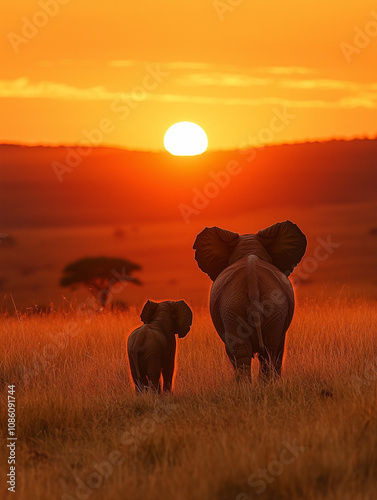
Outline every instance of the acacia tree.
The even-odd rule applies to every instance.
[[[60,281],[61,287],[68,287],[81,284],[87,287],[90,291],[99,301],[102,307],[106,306],[111,289],[116,283],[123,282],[129,282],[139,286],[143,282],[131,275],[133,271],[141,270],[141,266],[137,264],[122,258],[104,257],[88,257],[80,259],[66,266],[63,271],[63,275]]]

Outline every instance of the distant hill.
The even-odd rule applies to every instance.
[[[90,155],[81,157],[77,148],[53,147],[30,147],[11,145],[0,145],[0,227],[4,230],[12,228],[132,223],[162,220],[182,220],[182,211],[189,218],[199,219],[204,215],[232,215],[270,207],[294,205],[300,206],[367,201],[377,199],[377,140],[331,141],[266,147],[258,150],[219,152],[209,152],[197,157],[174,157],[166,153],[150,153],[107,148],[94,148]],[[67,153],[71,160],[67,168]],[[56,173],[60,171],[60,182]],[[231,172],[224,175],[226,168]]]

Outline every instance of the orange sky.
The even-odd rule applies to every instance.
[[[296,0],[238,0],[140,1],[108,0],[104,2],[93,0],[24,0],[17,2],[1,1],[3,15],[0,21],[2,62],[0,80],[0,141],[47,144],[89,142],[143,150],[163,148],[163,134],[172,123],[185,120],[197,122],[207,131],[210,149],[245,147],[249,145],[334,137],[377,136],[377,5],[375,1],[340,0],[308,2]],[[89,134],[100,127],[102,131]]]

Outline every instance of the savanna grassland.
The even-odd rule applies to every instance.
[[[3,180],[1,264],[0,349],[1,411],[0,498],[6,496],[7,385],[15,384],[17,406],[16,493],[13,497],[22,500],[121,500],[246,500],[250,498],[323,500],[375,500],[377,460],[377,325],[375,152],[376,140],[265,148],[250,165],[240,153],[231,152],[198,159],[197,165],[163,157],[146,162],[143,154],[99,150],[60,183],[51,172],[51,161],[65,157],[65,149],[5,147],[0,172]],[[297,223],[309,239],[306,255],[291,275],[297,296],[296,312],[288,332],[282,380],[265,384],[257,380],[258,360],[253,360],[253,384],[237,383],[223,345],[212,325],[208,311],[209,278],[197,268],[192,247],[196,235],[206,226],[216,225],[240,233],[251,233],[287,218]],[[130,379],[126,349],[127,335],[140,324],[139,313],[145,300],[184,299],[193,309],[194,321],[190,334],[178,342],[177,369],[173,396],[135,395]],[[125,310],[111,309],[99,312],[89,308],[93,301],[85,287],[69,291],[58,286],[64,266],[80,258],[99,255],[123,257],[141,265],[139,288],[130,284],[111,297],[112,303],[123,303]],[[229,159],[236,159],[243,171],[187,221],[180,211],[181,204],[194,205],[193,188],[202,192],[211,180],[210,171],[221,172]],[[52,305],[57,312],[36,314]]]
[[[265,385],[254,377],[252,384],[236,383],[222,343],[214,331],[206,308],[194,307],[194,324],[188,336],[179,342],[174,395],[168,396],[145,395],[136,397],[131,384],[125,347],[126,337],[139,322],[137,310],[79,314],[74,310],[43,315],[2,316],[0,374],[2,383],[1,426],[2,441],[1,470],[7,471],[5,447],[6,427],[6,385],[15,383],[17,406],[17,499],[113,499],[246,500],[250,498],[291,499],[373,499],[377,488],[377,404],[376,400],[377,304],[372,299],[329,298],[324,301],[314,297],[299,301],[293,322],[288,332],[282,380]],[[4,471],[0,483],[2,497],[6,491]],[[254,359],[253,374],[257,374],[257,363]]]

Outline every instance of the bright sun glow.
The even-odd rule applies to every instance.
[[[198,155],[206,151],[208,144],[207,136],[203,129],[197,124],[190,122],[180,122],[171,126],[167,131],[164,137],[164,145],[166,150],[172,154],[178,156],[189,156]]]

